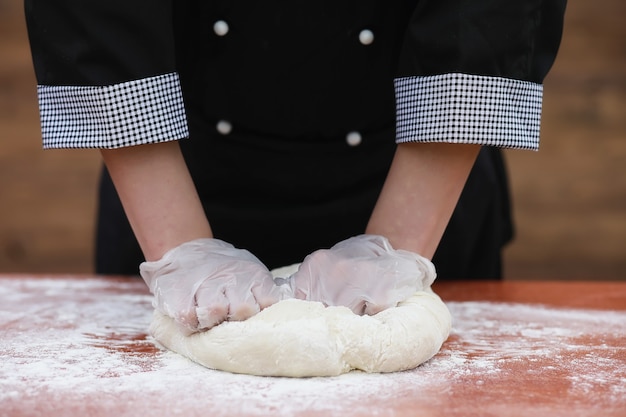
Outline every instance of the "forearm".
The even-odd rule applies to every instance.
[[[160,259],[165,252],[185,242],[204,237],[212,237],[212,233],[193,183],[188,171],[177,141],[143,145],[101,151],[102,157],[114,183],[129,221],[145,257],[148,261]]]
[[[370,219],[366,232],[386,236],[394,248],[409,250],[431,259],[446,228],[480,148],[480,145],[472,145],[441,143],[405,143],[399,144],[383,189]]]

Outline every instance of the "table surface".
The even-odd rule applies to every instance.
[[[626,282],[439,282],[433,287],[448,306],[453,316],[453,331],[437,356],[414,370],[389,374],[369,374],[357,372],[330,378],[275,378],[238,375],[206,369],[176,354],[159,349],[146,332],[152,314],[151,297],[140,279],[127,277],[0,275],[0,416],[175,416],[390,416],[626,416]]]

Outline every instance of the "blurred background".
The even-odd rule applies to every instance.
[[[539,152],[509,150],[506,154],[511,178],[516,236],[505,252],[505,273],[507,279],[563,279],[626,280],[626,23],[626,0],[570,0],[566,15],[564,36],[557,62],[545,82],[541,148]],[[0,272],[55,273],[88,273],[92,271],[95,203],[100,157],[96,150],[43,151],[41,147],[35,82],[22,10],[22,0],[0,0]]]

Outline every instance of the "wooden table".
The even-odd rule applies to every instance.
[[[0,416],[223,416],[535,416],[626,416],[626,283],[596,282],[488,282],[436,283],[435,289],[447,303],[454,317],[453,331],[438,355],[413,371],[390,374],[351,373],[339,377],[298,379],[257,377],[208,370],[173,353],[158,349],[146,332],[151,316],[151,298],[140,279],[127,277],[0,275]]]

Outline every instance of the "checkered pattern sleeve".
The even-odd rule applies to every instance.
[[[538,150],[543,89],[542,82],[554,61],[561,39],[565,0],[502,1],[498,0],[422,0],[412,15],[400,58],[399,73],[395,80],[396,106],[396,139],[397,143],[414,142],[438,142],[467,143],[510,148]]]
[[[495,77],[460,74],[456,73],[422,77],[410,77],[395,79],[395,85],[397,101],[396,137],[398,143],[407,142],[441,142],[477,144],[510,148],[537,149],[539,144],[539,134],[542,99],[542,85],[530,82]]]
[[[186,137],[188,133],[179,79],[176,73],[162,75],[106,86],[54,86],[38,85],[38,92],[42,135],[44,148],[114,148],[179,139]]]
[[[113,148],[182,139],[188,135],[180,81],[176,71],[172,17],[172,0],[89,0],[25,0],[26,21],[37,82],[42,135],[44,148]]]

